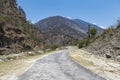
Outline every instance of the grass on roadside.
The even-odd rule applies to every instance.
[[[76,51],[72,51],[70,54],[71,58],[82,66],[91,66],[95,65],[91,62],[85,59],[84,57],[89,57],[89,55],[87,54],[77,54],[80,53]]]
[[[119,80],[120,78],[120,63],[109,59],[107,59],[103,57],[97,56],[92,54],[80,49],[73,49],[75,50],[71,51],[70,55],[72,59],[78,63],[82,66],[99,75],[100,76],[101,76],[107,79],[108,80]]]
[[[52,50],[51,52],[48,52],[43,54],[32,56],[25,57],[20,59],[8,61],[6,62],[0,62],[0,76],[9,75],[13,74],[17,76],[24,72],[27,68],[33,64],[37,59],[41,58],[46,55],[51,54],[52,54]]]

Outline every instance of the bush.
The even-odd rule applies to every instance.
[[[89,40],[86,38],[84,38],[79,41],[78,42],[78,47],[81,48],[87,46],[89,44]]]
[[[91,28],[89,32],[90,32],[91,36],[91,37],[95,37],[95,36],[97,33],[97,29],[95,28]]]
[[[4,6],[2,2],[0,2],[0,8],[3,8]]]
[[[120,24],[116,27],[119,28],[120,28]]]
[[[106,29],[103,34],[104,36],[104,34],[108,34],[112,36],[114,31],[114,28],[111,27],[111,28]]]
[[[3,51],[0,51],[0,55],[4,55]]]
[[[0,55],[4,55],[4,53],[5,49],[0,49]]]
[[[7,60],[12,60],[14,58],[10,57],[7,57]]]
[[[54,50],[60,47],[59,45],[54,45],[50,48],[53,50]]]

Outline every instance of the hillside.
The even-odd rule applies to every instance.
[[[90,27],[94,27],[98,30],[98,34],[102,34],[103,33],[103,29],[96,25],[92,24],[88,22],[82,21],[84,20],[77,19],[73,19],[74,23],[75,21],[87,34],[88,29],[88,25],[92,26]]]
[[[34,25],[38,28],[39,28],[46,37],[46,43],[47,47],[49,44],[49,46],[53,45],[62,46],[70,45],[74,45],[78,42],[76,41],[86,36],[87,32],[88,24],[90,23],[85,22],[81,20],[80,22],[80,20],[76,22],[76,20],[69,19],[61,16],[53,16],[51,17],[46,18],[42,20],[41,20]],[[99,27],[94,25],[93,27],[96,27],[97,28],[99,33],[102,33],[103,29],[99,28]],[[84,22],[84,24],[82,23]],[[92,26],[92,24],[90,25]]]
[[[84,29],[83,31],[80,27],[79,29],[79,25],[73,22],[73,21],[63,17],[59,16],[52,16],[54,17],[50,17],[42,20],[35,24],[35,26],[41,30],[44,34],[46,38],[46,44],[49,46],[55,46],[53,45],[62,46],[71,45],[75,45],[78,39],[80,39],[86,35],[84,31]]]
[[[109,58],[112,59],[120,61],[120,24],[119,24],[116,29],[112,29],[112,28],[106,30],[95,42],[89,45],[89,47],[87,47],[87,50],[97,55],[99,55],[105,57],[109,59]]]
[[[25,13],[21,7],[17,7],[17,5],[16,0],[0,0],[0,53],[1,55],[14,53],[23,51],[28,50],[33,50],[38,48],[42,48],[42,42],[41,42],[44,38],[40,31],[38,31],[35,27],[34,28],[30,22],[26,21]]]

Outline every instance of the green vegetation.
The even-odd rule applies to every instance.
[[[88,35],[88,38],[95,38],[95,37],[97,33],[97,29],[94,27],[90,27],[92,26],[88,25],[88,33],[87,31]]]
[[[0,36],[3,36],[4,34],[4,30],[3,29],[4,23],[0,23]]]
[[[4,50],[0,50],[0,55],[4,55],[4,52],[3,54]]]
[[[90,32],[91,37],[94,38],[95,37],[97,33],[97,29],[95,28],[91,28],[89,32]]]
[[[115,29],[111,27],[107,29],[106,29],[101,36],[103,36],[104,38],[105,34],[107,34],[111,36],[113,35],[114,30]]]
[[[26,16],[25,12],[24,11],[20,5],[18,8],[18,9],[20,12],[22,14]]]
[[[88,36],[84,38],[79,41],[78,42],[78,47],[80,48],[88,46],[88,45],[96,39],[97,31],[97,29],[93,27],[92,29],[90,25],[88,25],[88,33],[87,31]]]
[[[60,46],[56,44],[57,45],[54,45],[50,48],[53,50],[54,50],[60,47]]]
[[[28,50],[32,50],[38,48],[36,49],[41,49],[42,43],[42,39],[44,38],[40,31],[33,26],[30,22],[26,20],[26,15],[23,9],[19,6],[17,6],[16,0],[0,0],[0,49],[5,49],[7,50],[0,52],[0,54],[3,54],[4,51],[4,55],[5,54],[12,54],[14,52],[20,52],[26,50],[26,51]]]
[[[0,8],[3,8],[4,7],[3,3],[4,2],[0,0]]]
[[[78,47],[81,48],[87,46],[89,43],[89,39],[88,38],[84,38],[79,41],[78,42]]]

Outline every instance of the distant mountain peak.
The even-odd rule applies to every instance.
[[[46,43],[47,45],[49,41],[49,46],[56,45],[62,46],[65,45],[70,45],[68,44],[72,45],[77,43],[77,39],[78,40],[86,36],[88,28],[88,24],[91,24],[89,23],[88,23],[79,19],[71,19],[61,16],[53,16],[49,17],[39,21],[39,22],[35,24],[37,28],[39,28],[44,34],[46,38]],[[94,25],[94,27],[99,28],[97,29],[102,31],[102,29],[97,26]],[[93,25],[92,23],[91,25]]]

